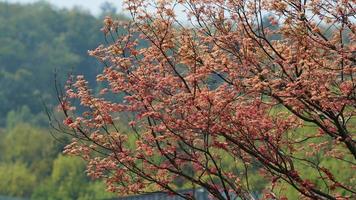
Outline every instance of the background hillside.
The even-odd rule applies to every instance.
[[[51,136],[43,101],[51,111],[56,104],[54,79],[55,71],[60,80],[64,80],[68,73],[75,73],[80,71],[90,82],[94,82],[95,76],[102,67],[95,59],[88,56],[86,51],[96,47],[105,40],[100,30],[103,16],[116,10],[109,4],[104,4],[101,15],[97,18],[85,11],[78,9],[65,10],[55,8],[51,5],[43,2],[25,5],[0,2],[0,138],[0,198],[9,197],[41,199],[99,199],[112,196],[105,192],[104,183],[90,181],[85,174],[85,165],[80,159],[60,156],[64,146],[63,141],[68,140],[62,135]]]

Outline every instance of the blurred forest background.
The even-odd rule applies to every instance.
[[[48,119],[43,101],[50,110],[55,110],[56,100],[56,93],[54,80],[55,70],[60,80],[64,81],[68,73],[82,73],[91,83],[95,82],[95,76],[103,67],[94,58],[87,56],[87,50],[96,48],[99,44],[104,42],[104,36],[100,31],[102,20],[105,15],[117,13],[115,7],[108,3],[103,3],[100,16],[95,17],[88,12],[80,9],[58,9],[47,3],[43,2],[31,4],[11,4],[0,1],[0,139],[0,199],[49,199],[102,199],[109,198],[113,194],[106,193],[104,183],[91,181],[85,174],[85,164],[78,158],[61,156],[61,152],[68,138],[60,134],[56,133],[57,140],[49,133],[53,132],[48,125]]]

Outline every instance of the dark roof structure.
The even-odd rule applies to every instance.
[[[175,195],[164,192],[151,192],[153,193],[148,193],[139,195],[135,195],[123,197],[119,197],[111,199],[112,200],[181,200],[185,199],[179,196]],[[194,189],[196,190],[190,189],[184,190],[180,190],[179,193],[183,194],[187,194],[194,195],[195,199],[198,200],[208,200],[208,192],[205,190],[201,188],[197,189]]]

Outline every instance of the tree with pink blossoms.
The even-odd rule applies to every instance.
[[[186,199],[194,199],[194,195],[180,191],[179,180],[188,184],[190,188],[204,188],[212,199],[288,199],[288,190],[296,193],[299,199],[352,199],[356,197],[356,159],[355,127],[356,101],[356,48],[355,1],[349,0],[334,1],[330,0],[224,0],[159,0],[155,1],[127,0],[125,4],[133,19],[128,22],[121,22],[109,17],[105,18],[103,30],[107,43],[88,53],[106,65],[96,79],[102,85],[100,93],[92,91],[83,76],[70,77],[66,85],[66,91],[60,98],[60,106],[65,115],[63,131],[73,136],[73,141],[65,148],[65,153],[80,156],[87,161],[87,172],[90,177],[106,180],[108,190],[123,195],[135,194],[153,191],[165,191]],[[260,180],[265,183],[262,190],[256,191],[251,179],[252,174],[259,174]],[[120,115],[131,119],[126,123],[120,120]],[[123,126],[130,127],[130,131],[122,131]],[[180,20],[183,12],[188,21]]]

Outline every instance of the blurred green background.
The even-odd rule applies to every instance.
[[[56,100],[56,93],[54,79],[55,71],[61,81],[65,80],[68,73],[83,73],[90,83],[95,82],[95,75],[102,70],[102,65],[87,55],[87,51],[96,47],[105,40],[100,30],[104,16],[115,13],[116,9],[112,4],[104,3],[101,7],[101,12],[98,16],[94,16],[88,12],[79,8],[67,9],[60,9],[42,1],[37,3],[29,4],[19,4],[0,2],[0,199],[102,199],[109,198],[113,194],[105,193],[105,183],[90,180],[85,173],[85,164],[78,158],[61,156],[61,151],[69,139],[61,134],[51,135],[52,130],[48,127],[48,118],[45,112],[45,104],[49,110],[55,110]]]

